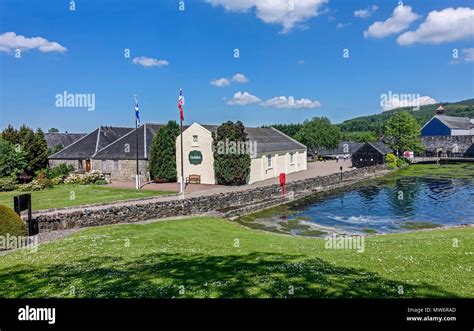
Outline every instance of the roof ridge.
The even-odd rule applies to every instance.
[[[102,151],[112,145],[116,143],[120,140],[127,136],[133,132],[141,128],[144,125],[140,125],[140,126],[136,128],[131,130],[127,133],[119,138],[115,140],[109,144],[105,146],[95,153],[93,156],[95,156]],[[138,146],[137,147],[138,149]]]
[[[91,132],[85,135],[72,143],[59,151],[52,155],[47,158],[52,158],[56,155],[63,152],[68,149],[72,146],[77,143],[83,139],[84,139],[90,135],[92,135],[95,131],[99,129],[98,127]]]

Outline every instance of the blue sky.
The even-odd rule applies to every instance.
[[[69,1],[0,0],[0,98],[1,126],[26,124],[34,128],[46,129],[53,127],[71,132],[89,131],[100,125],[134,126],[133,95],[138,94],[141,122],[163,122],[178,118],[177,101],[179,88],[183,88],[185,99],[185,124],[195,122],[217,124],[227,120],[241,120],[248,126],[276,123],[299,122],[314,116],[327,116],[334,122],[381,112],[380,96],[389,92],[414,94],[436,102],[457,101],[473,97],[474,86],[473,79],[473,2],[457,0],[445,1],[406,1],[396,14],[397,1],[295,0],[291,13],[282,10],[281,2],[286,6],[292,0],[275,0],[275,8],[260,0],[184,0],[185,10],[179,11],[179,0],[152,1],[148,0],[75,0],[75,10],[71,12]],[[95,95],[95,110],[55,107],[56,93],[89,93]],[[154,59],[149,67],[140,64],[140,57]],[[210,83],[218,79],[228,86],[219,87]],[[241,74],[239,82],[231,80],[235,74]],[[343,58],[343,49],[349,50],[349,58]],[[239,49],[239,58],[234,58],[234,49]],[[457,49],[458,59],[453,58],[453,49]],[[125,49],[130,49],[130,57],[125,57]],[[292,95],[295,103],[286,103]],[[463,22],[468,14],[470,24]],[[21,57],[14,56],[19,48]],[[32,37],[45,38],[40,42]]]

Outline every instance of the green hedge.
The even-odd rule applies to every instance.
[[[0,205],[0,235],[5,237],[8,233],[11,236],[26,236],[27,234],[26,225],[18,215],[10,208],[4,205]]]

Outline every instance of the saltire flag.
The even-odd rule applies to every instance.
[[[138,127],[140,125],[139,110],[139,109],[137,97],[135,94],[135,105],[134,109],[135,107],[136,123]]]
[[[184,103],[184,98],[182,94],[182,89],[180,89],[178,101],[178,107],[180,114],[180,120],[183,121],[184,119],[184,113],[183,109]]]

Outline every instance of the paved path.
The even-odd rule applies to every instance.
[[[331,160],[324,162],[309,162],[307,170],[287,175],[287,182],[302,180],[310,178],[329,175],[333,173],[339,173],[341,165],[344,171],[351,171],[351,161],[339,161]],[[274,178],[248,185],[238,186],[228,186],[212,185],[204,190],[196,190],[190,189],[190,192],[185,194],[185,198],[189,198],[212,195],[222,193],[243,191],[254,188],[277,184],[279,184],[279,178]],[[177,193],[168,195],[144,198],[122,201],[87,206],[87,210],[95,210],[106,209],[111,207],[128,206],[133,206],[159,202],[170,201],[184,198]],[[38,211],[33,213],[33,215],[53,215],[59,212],[64,213],[71,213],[84,210],[85,206],[79,206],[75,207],[70,207],[66,209],[62,209],[47,211]],[[159,186],[164,184],[155,184]],[[191,186],[198,184],[190,184]]]

